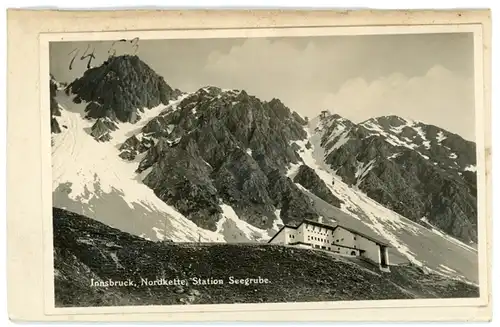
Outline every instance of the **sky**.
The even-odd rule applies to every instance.
[[[259,38],[192,39],[176,40],[140,40],[135,44],[127,42],[53,42],[50,47],[50,72],[60,81],[70,82],[81,75],[87,66],[88,59],[79,60],[86,50],[94,51],[95,58],[90,65],[97,66],[106,60],[111,46],[116,50],[116,54],[136,54],[166,80],[171,87],[190,92],[209,85],[225,88],[242,89],[263,100],[278,98],[292,110],[311,118],[326,110],[340,115],[357,123],[373,117],[395,115],[439,126],[474,141],[474,70],[473,37],[472,33],[449,33],[445,34],[425,34]],[[69,70],[71,60],[78,50],[78,54]]]

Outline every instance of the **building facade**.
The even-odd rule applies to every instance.
[[[297,226],[284,225],[268,242],[274,244],[292,245],[297,247],[319,249],[334,252],[343,255],[359,257],[367,260],[379,266],[381,270],[389,271],[388,244],[347,227],[336,224],[330,225],[308,220],[305,220]]]

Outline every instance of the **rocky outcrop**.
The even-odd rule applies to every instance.
[[[155,143],[153,139],[146,137],[148,136],[141,135],[140,141],[136,135],[133,135],[126,140],[120,147],[119,150],[121,151],[119,155],[122,158],[128,160],[133,160],[136,158],[137,154],[142,153],[146,151],[152,147]]]
[[[326,152],[325,162],[349,185],[356,186],[376,201],[402,215],[419,223],[422,218],[449,234],[466,242],[477,242],[477,216],[476,175],[471,167],[475,167],[475,144],[447,131],[432,125],[411,121],[395,116],[388,116],[371,119],[360,124],[355,124],[339,116],[327,116],[321,121],[318,131],[322,133],[322,144]]]
[[[51,133],[52,133],[56,134],[61,133],[61,129],[56,118],[52,117],[51,120]]]
[[[274,200],[276,208],[280,209],[281,218],[288,224],[297,225],[304,219],[316,220],[318,216],[309,198],[299,189],[296,186],[291,179],[283,175],[277,170],[274,171],[269,174],[269,192]]]
[[[91,132],[90,134],[98,141],[103,142],[111,140],[111,132],[117,129],[118,128],[116,124],[108,118],[99,118],[94,124],[91,128]]]
[[[121,157],[129,160],[141,153],[147,152],[138,167],[138,173],[150,169],[143,182],[154,190],[157,196],[203,228],[215,230],[222,213],[221,204],[230,205],[241,219],[259,228],[270,229],[277,218],[275,212],[281,210],[280,218],[285,222],[298,221],[306,217],[317,217],[307,198],[285,174],[289,165],[298,163],[301,159],[292,145],[292,141],[306,138],[306,134],[302,126],[304,122],[298,115],[294,115],[282,102],[276,99],[266,102],[249,95],[244,91],[232,90],[226,91],[213,87],[205,87],[187,97],[147,123],[139,134],[131,137],[121,146]]]
[[[306,165],[301,165],[293,181],[301,185],[312,193],[328,203],[336,207],[340,207],[342,201],[335,196],[331,192],[324,181],[319,177],[313,169]]]
[[[51,133],[55,133],[56,134],[61,132],[61,130],[57,120],[55,117],[57,116],[61,116],[59,105],[56,99],[57,85],[53,77],[51,75],[50,82],[50,119]]]
[[[159,75],[145,63],[136,56],[125,55],[123,56],[111,57],[100,66],[86,70],[84,75],[71,83],[67,88],[67,92],[76,95],[74,99],[75,103],[87,102],[86,113],[88,118],[108,118],[115,121],[135,123],[141,118],[140,113],[147,109],[163,104],[167,104],[172,99],[177,98],[180,94],[180,90],[173,90],[165,81],[163,77]]]

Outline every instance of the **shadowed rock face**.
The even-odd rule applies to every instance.
[[[60,116],[61,114],[60,109],[58,103],[55,98],[57,89],[57,85],[55,81],[51,75],[50,82],[50,119],[51,133],[56,133],[56,134],[61,132],[61,130],[57,120],[54,116]]]
[[[134,123],[140,119],[140,112],[147,108],[151,108],[162,104],[166,104],[172,99],[180,95],[180,91],[174,90],[166,83],[164,79],[136,56],[125,55],[110,58],[99,67],[88,69],[81,78],[76,79],[68,86],[67,91],[76,95],[75,102],[88,101],[86,109],[88,118],[102,118],[106,117],[117,121]]]
[[[151,168],[143,182],[152,188],[160,199],[175,207],[183,214],[201,227],[216,231],[216,222],[220,220],[222,211],[220,205],[224,203],[232,207],[240,218],[259,228],[270,229],[276,219],[276,210],[281,209],[281,217],[284,222],[299,221],[305,217],[317,217],[307,198],[285,174],[291,163],[298,163],[301,159],[291,144],[294,140],[304,139],[307,135],[302,126],[304,122],[297,114],[293,114],[281,101],[274,99],[268,103],[241,91],[226,91],[213,87],[206,87],[183,99],[174,110],[167,110],[144,126],[141,133],[130,137],[121,147],[121,158],[134,158],[137,154],[146,152],[138,168],[138,173]]]
[[[325,160],[347,184],[357,186],[370,197],[385,206],[406,217],[419,222],[424,217],[433,225],[449,234],[467,242],[477,242],[477,219],[476,172],[468,170],[476,164],[475,144],[438,127],[417,122],[410,122],[395,116],[374,118],[357,125],[339,116],[324,117],[322,122],[323,130],[322,145],[327,151]]]
[[[340,207],[342,201],[332,194],[325,183],[316,173],[313,169],[306,165],[301,165],[295,177],[294,178],[294,182],[299,184],[314,194],[328,203],[336,207]]]

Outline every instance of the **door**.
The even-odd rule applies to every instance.
[[[386,247],[380,246],[379,247],[381,262],[382,263],[380,263],[382,267],[386,267],[388,266],[387,263],[386,251]]]

